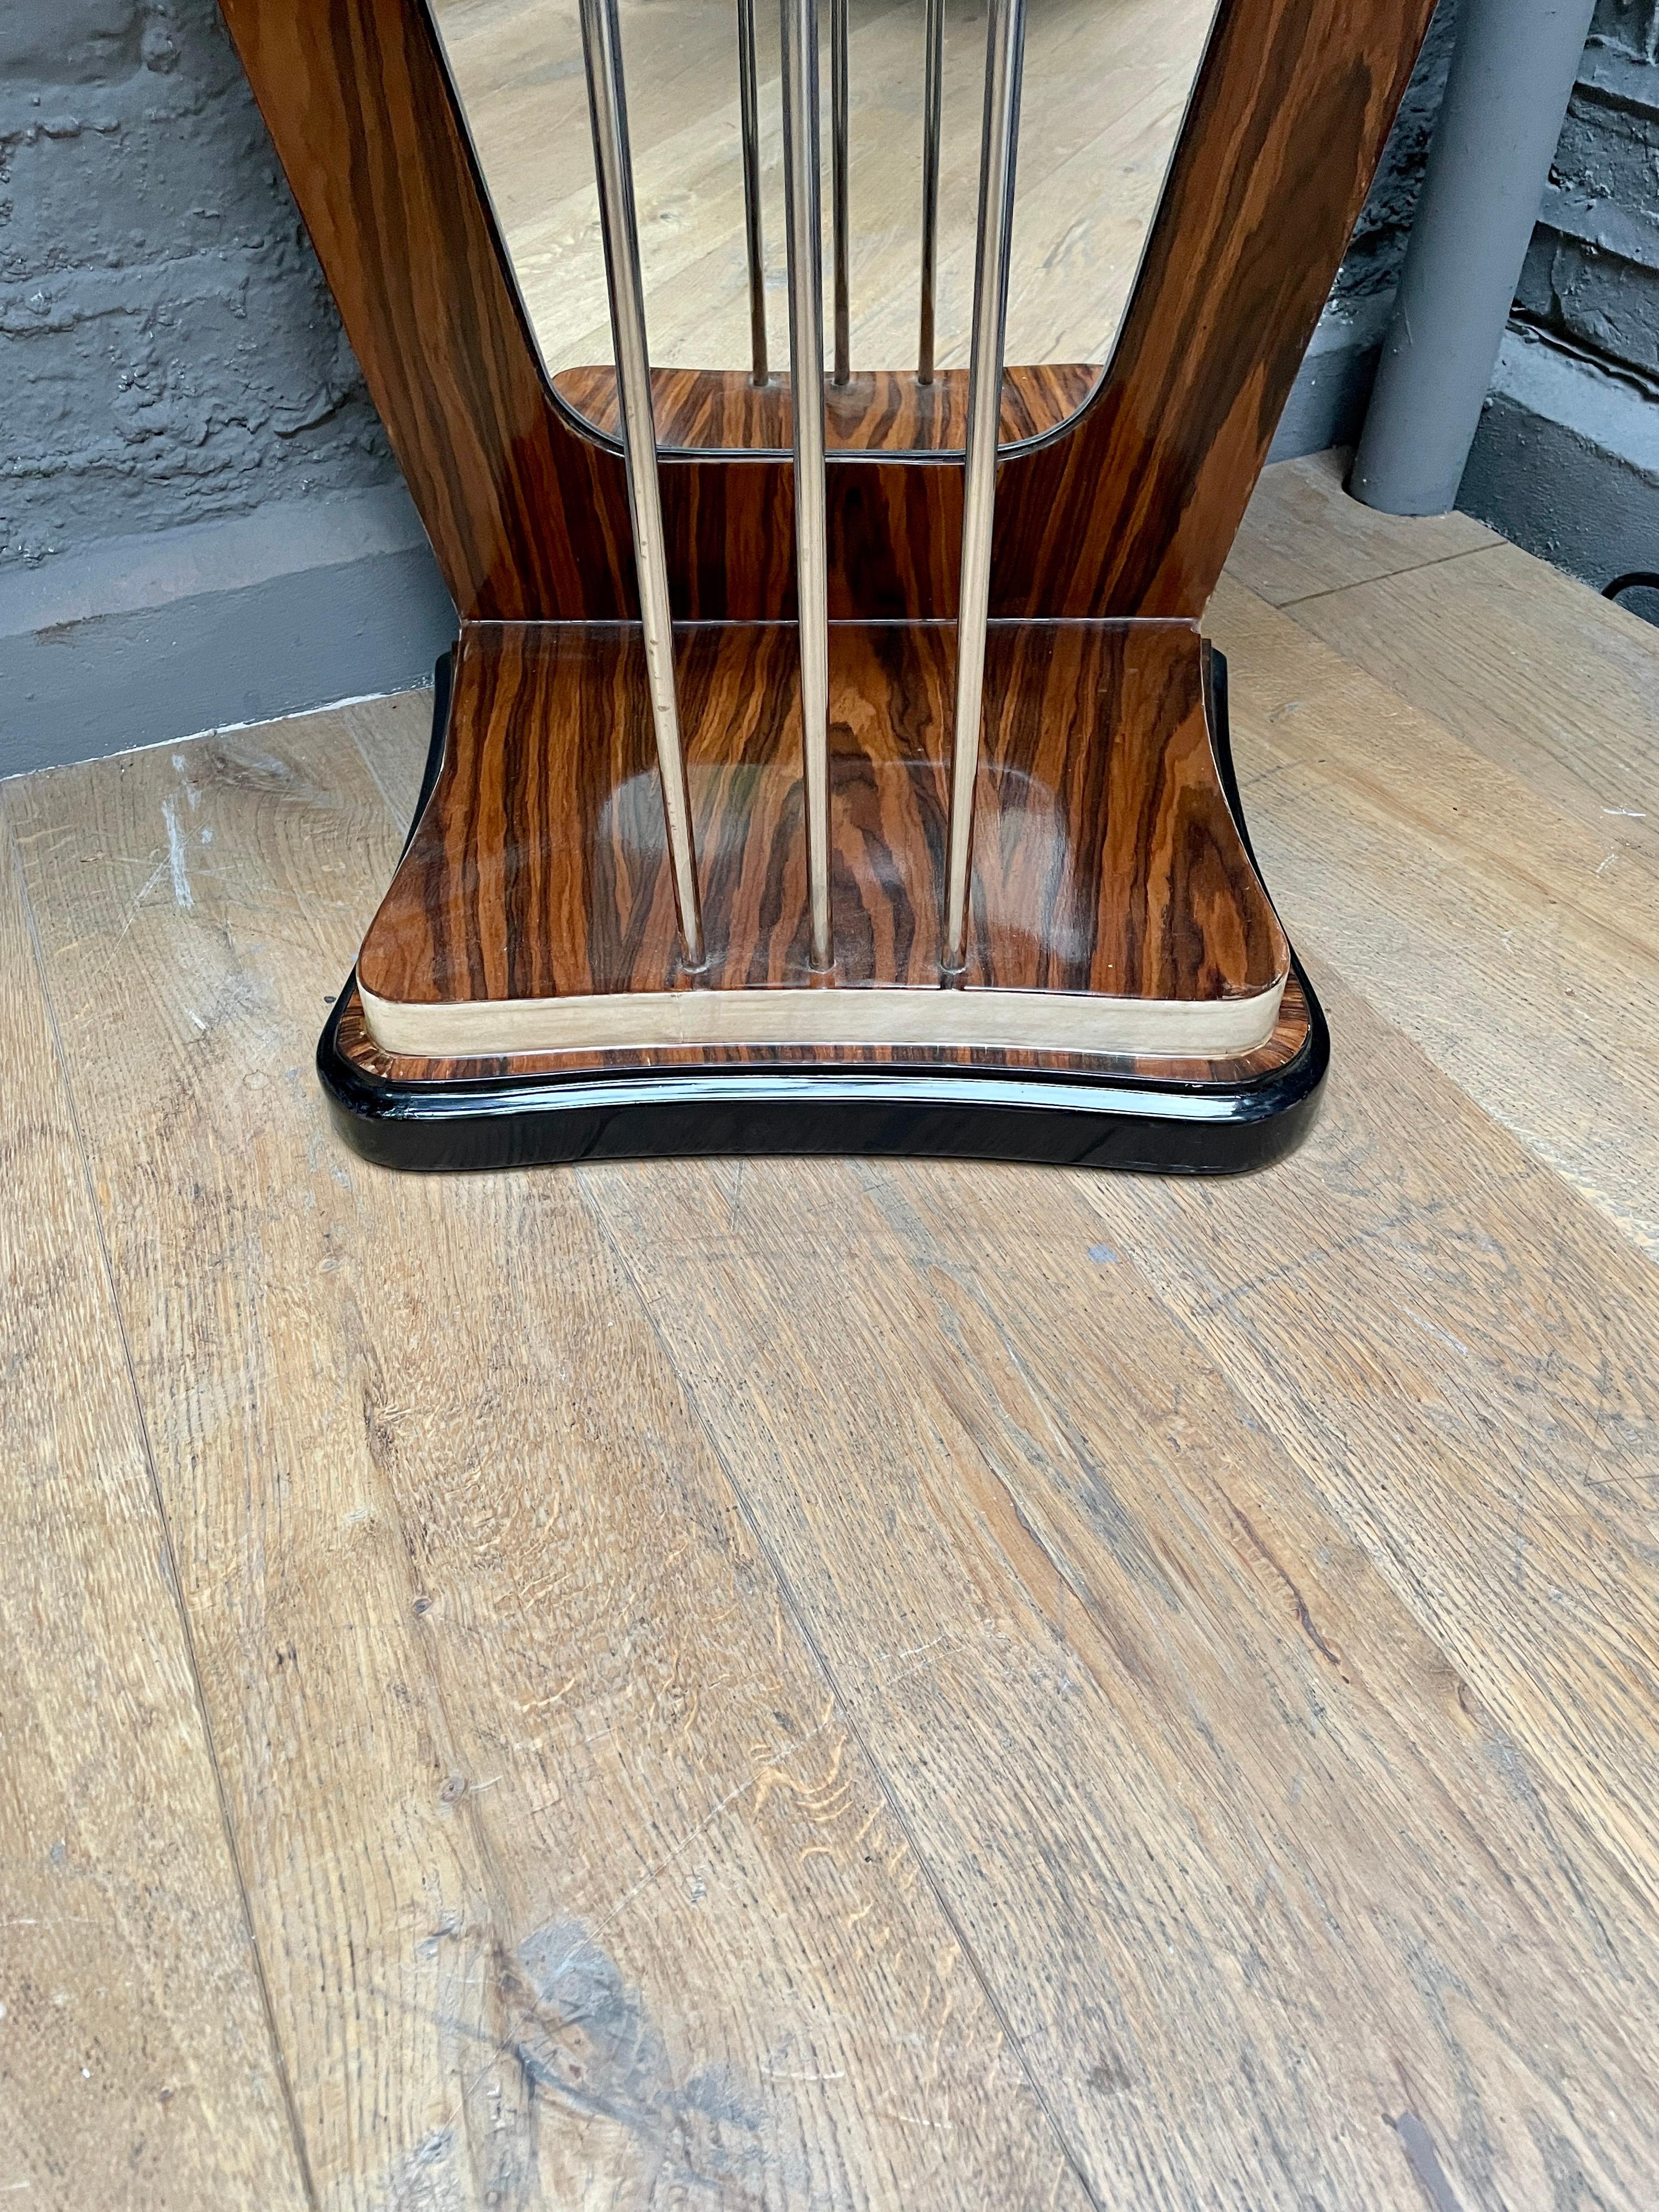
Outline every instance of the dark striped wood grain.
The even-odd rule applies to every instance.
[[[999,625],[992,632],[985,744],[974,828],[969,984],[1163,998],[1222,998],[1262,990],[1287,970],[1286,941],[1264,896],[1243,893],[1247,860],[1218,785],[1208,723],[1203,647],[1184,625],[1141,623],[1108,626],[1079,623]]]
[[[1364,198],[1435,0],[1222,0],[1116,347],[1093,400],[1061,438],[1002,465],[993,568],[993,611],[1005,617],[1200,616],[1219,576]]]
[[[1070,428],[1002,465],[993,587],[995,611],[1009,616],[1197,617],[1214,586],[1360,204],[1432,5],[1429,0],[1224,0],[1119,341],[1095,395]],[[635,601],[622,465],[551,398],[428,16],[417,0],[224,0],[224,12],[463,619],[589,620],[633,616]],[[674,603],[682,619],[766,620],[790,613],[793,509],[787,461],[763,456],[670,459],[663,468],[663,505]],[[843,615],[950,616],[959,556],[960,471],[937,459],[840,457],[829,470],[832,605]]]
[[[1256,995],[1285,975],[1289,954],[1222,794],[1206,723],[1204,644],[1189,624],[996,625],[988,641],[968,987],[1049,988],[1157,1000]],[[408,1005],[684,988],[668,872],[641,644],[634,628],[547,625],[471,628],[456,663],[446,757],[437,787],[362,949],[359,974],[371,994]],[[954,630],[945,625],[842,625],[831,630],[832,877],[837,985],[937,988]],[[784,624],[695,628],[680,633],[676,659],[710,960],[700,988],[810,983],[796,638]]]
[[[224,14],[462,621],[635,618],[637,599],[622,461],[552,400],[432,25],[419,0],[225,0]],[[793,514],[791,465],[775,456],[670,462],[662,470],[662,506],[675,607],[683,619],[785,619],[793,612]],[[888,459],[836,477],[828,501],[833,606],[845,612],[949,614],[957,589],[959,472],[933,467],[921,483],[902,462]]]
[[[846,386],[826,384],[825,445],[830,453],[961,453],[966,440],[969,374],[965,369],[940,370],[932,385],[920,386],[912,372],[882,371],[855,374]],[[788,374],[778,373],[760,386],[744,371],[657,368],[651,373],[658,447],[667,451],[790,452],[793,441],[793,406]],[[1084,404],[1099,378],[1099,368],[1085,364],[1011,366],[1005,371],[999,440],[1004,446],[1046,434],[1060,428]],[[602,365],[567,368],[552,376],[553,391],[586,422],[608,438],[618,435],[619,413],[615,368]]]

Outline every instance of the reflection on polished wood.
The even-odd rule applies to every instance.
[[[561,625],[489,629],[468,637],[459,659],[443,773],[359,958],[365,1011],[377,1042],[392,1052],[442,1056],[688,1043],[954,1045],[1235,1058],[1267,1042],[1290,964],[1285,940],[1243,848],[1217,775],[1207,720],[1203,641],[1188,624],[999,625],[989,641],[972,922],[964,988],[940,990],[943,836],[954,633],[945,625],[835,626],[831,636],[833,983],[811,972],[801,801],[799,678],[793,629],[784,626],[718,627],[682,633],[677,661],[708,944],[706,974],[688,975],[678,941],[653,768],[645,671],[636,631]]]
[[[921,385],[911,372],[856,372],[844,386],[825,384],[825,437],[829,453],[960,452],[967,428],[968,372],[940,370],[931,385]],[[758,386],[745,371],[654,368],[652,375],[658,444],[667,450],[737,451],[791,447],[793,412],[788,375],[780,371]],[[1062,427],[1087,397],[1098,372],[1085,363],[1008,368],[1004,374],[1000,440],[1005,445],[1042,436]],[[577,415],[607,436],[617,435],[617,380],[609,365],[570,368],[556,374],[552,388]]]
[[[1233,0],[1208,47],[1120,340],[1093,400],[1059,439],[1006,460],[1000,475],[994,615],[1198,617],[1214,586],[1360,206],[1431,11],[1431,1]],[[282,9],[223,0],[224,12],[462,620],[605,620],[634,616],[621,460],[580,434],[549,397],[497,226],[428,17],[407,0],[294,0]],[[788,469],[781,460],[669,464],[662,489],[672,591],[681,619],[769,620],[791,611]],[[959,501],[946,471],[885,458],[830,472],[832,614],[949,617],[954,611]],[[413,252],[381,252],[384,238],[412,242]]]
[[[1103,360],[1121,319],[1212,12],[1214,0],[1033,0],[1029,18],[1023,155],[1007,358],[1025,364]],[[750,369],[751,348],[734,10],[696,0],[622,1],[653,361],[678,368]],[[550,372],[610,357],[602,275],[597,261],[592,178],[586,155],[573,14],[544,0],[434,0],[434,10],[535,335]],[[853,369],[914,369],[917,361],[923,153],[924,10],[912,0],[862,0],[851,9],[851,338]],[[983,10],[955,0],[944,12],[937,361],[943,368],[965,365],[974,266],[974,218],[984,59]],[[785,358],[777,9],[758,9],[762,188],[774,360]]]
[[[704,857],[724,982],[696,995],[980,1000],[991,1022],[1028,992],[1088,1010],[1086,1024],[1039,1041],[1097,1054],[1096,1072],[1153,1042],[1185,1062],[1269,1048],[1289,958],[1223,796],[1193,624],[1208,601],[1352,225],[1431,9],[1430,0],[1231,0],[1205,54],[1116,349],[1077,415],[1000,463],[990,589],[1006,673],[988,734],[966,988],[950,995],[926,960],[937,931],[945,641],[955,620],[962,471],[939,465],[942,448],[834,455],[825,473],[830,610],[862,625],[864,672],[836,678],[837,985],[812,992],[787,971],[801,951],[796,786],[750,752],[764,724],[779,750],[795,690],[793,472],[783,454],[681,451],[660,471],[670,587],[684,645],[683,682],[715,681],[722,653],[735,656],[715,712],[686,701],[694,802],[717,829]],[[432,20],[413,0],[224,0],[224,9],[463,618],[456,729],[477,735],[489,679],[513,743],[478,749],[471,820],[456,817],[461,862],[483,868],[459,902],[424,826],[363,951],[362,1008],[385,1046],[409,1043],[387,1008],[455,1017],[471,1053],[580,1042],[580,1030],[537,1033],[545,1002],[693,995],[673,972],[649,764],[629,750],[644,727],[617,630],[607,661],[594,627],[636,620],[621,458],[550,391]],[[462,1082],[429,1109],[389,1079],[376,1089],[326,1033],[324,1080],[347,1131],[378,1157],[412,1165],[483,1164],[643,1150],[908,1149],[1184,1170],[1260,1165],[1306,1126],[1328,1041],[1310,1000],[1301,1047],[1280,1078],[1200,1099],[1092,1081],[1066,1102],[1042,1074],[1015,1079],[1034,1033],[985,1030],[1003,1048],[981,1114],[954,1075],[848,1087],[862,1055],[909,1046],[972,1049],[962,1032],[869,1027],[856,1043],[841,1012],[796,1016],[791,1039],[769,1042],[767,1006],[738,1066],[710,1039],[707,1078],[674,1095],[651,1079],[477,1097]],[[812,1052],[802,1022],[822,1018],[831,1085],[775,1076],[777,1051]],[[1141,680],[1127,639],[1135,627],[1186,643],[1163,680]],[[1118,1012],[1175,1008],[1180,1035],[1110,1027]],[[872,384],[866,439],[896,411]],[[692,1033],[641,1024],[638,1050]],[[698,394],[693,410],[743,402],[736,390]]]
[[[5,1238],[19,1255],[7,1370],[5,2079],[7,2205],[198,2212],[647,2202],[658,2142],[677,2128],[659,2197],[945,2212],[1185,2206],[1651,2210],[1659,2140],[1659,1705],[1644,1690],[1659,1471],[1659,1073],[1639,1009],[1659,995],[1651,869],[1623,838],[1659,825],[1659,633],[1515,550],[1425,568],[1401,649],[1398,574],[1443,544],[1370,545],[1371,516],[1292,465],[1272,473],[1216,614],[1253,830],[1341,1029],[1325,1118],[1291,1170],[1216,1188],[929,1162],[629,1162],[556,1174],[393,1179],[326,1140],[301,1067],[408,825],[432,716],[419,692],[0,784],[27,904],[9,932]],[[540,2085],[549,2054],[588,2055],[594,1990],[627,1999],[597,2082],[661,2136]],[[709,2055],[743,2122],[741,2185],[709,2150]],[[526,1970],[572,1922],[592,1937],[544,2003]],[[167,890],[167,811],[186,829],[191,901]],[[1335,650],[1308,629],[1360,576]],[[284,2081],[312,2179],[285,2166]],[[254,1935],[236,1942],[238,1869]]]

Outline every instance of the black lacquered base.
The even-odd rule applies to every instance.
[[[1298,962],[1309,1017],[1306,1040],[1289,1061],[1254,1079],[1226,1084],[979,1069],[720,1067],[402,1081],[373,1073],[341,1049],[343,992],[319,1042],[318,1068],[337,1129],[360,1154],[383,1165],[414,1170],[458,1170],[629,1158],[853,1154],[981,1159],[1175,1174],[1233,1174],[1251,1171],[1287,1154],[1312,1123],[1329,1060],[1328,1030]],[[1227,798],[1248,843],[1228,738],[1224,663],[1214,655],[1213,736]],[[436,777],[447,715],[447,666],[440,665],[432,748],[416,819]]]

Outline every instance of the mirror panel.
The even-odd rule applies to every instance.
[[[620,0],[627,95],[659,439],[665,450],[788,450],[790,434],[778,11],[775,0],[755,0],[756,106],[768,380],[756,383],[746,233],[738,0]],[[1055,429],[1083,404],[1113,348],[1215,10],[1216,0],[1029,0],[1001,435],[1006,444]],[[851,0],[848,13],[850,382],[827,387],[830,450],[960,451],[964,440],[986,35],[984,0],[943,0],[934,380],[919,385],[927,0]],[[617,402],[579,19],[574,0],[428,0],[522,295],[555,391],[593,428],[614,434]],[[823,0],[825,332],[832,332],[831,0]]]

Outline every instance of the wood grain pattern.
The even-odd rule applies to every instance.
[[[394,860],[426,756],[429,694],[9,784],[85,1153],[91,1232],[21,1168],[9,1199],[79,1298],[88,1234],[106,1236],[321,2200],[341,2212],[720,2203],[934,2212],[1139,2206],[1650,2209],[1659,2151],[1659,1876],[1651,1504],[1659,1479],[1659,1277],[1548,1148],[1649,1137],[1642,1024],[1600,1029],[1601,1076],[1580,1074],[1583,977],[1598,957],[1610,1008],[1632,935],[1553,946],[1546,918],[1598,865],[1572,808],[1491,767],[1509,708],[1462,738],[1232,587],[1222,598],[1240,775],[1340,1043],[1322,1121],[1291,1169],[1224,1185],[974,1167],[752,1161],[418,1181],[373,1172],[331,1143],[307,1068],[314,1024]],[[110,1543],[103,1444],[64,1506],[33,1441],[54,1552],[75,1544],[130,1664],[149,1679],[154,1553]],[[0,2027],[12,2098],[54,2116],[58,2154],[104,2155],[9,2017]],[[98,1340],[80,1305],[41,1310],[54,1434],[86,1417],[58,1383],[64,1345]],[[87,1737],[54,1739],[39,1805],[55,1809]],[[168,2212],[238,2201],[178,2166]],[[109,1826],[70,1832],[97,1898]],[[186,905],[167,871],[167,804],[185,836]],[[1505,973],[1528,1025],[1514,1052],[1494,1010]],[[589,1938],[562,1954],[536,1939],[565,1911]],[[37,1141],[33,1101],[8,1125],[10,1164]],[[146,2052],[161,2051],[172,1984],[143,2014]],[[1528,906],[1505,972],[1497,905]],[[141,1788],[130,1811],[153,1834],[165,1801]],[[1585,592],[1581,635],[1619,625]]]
[[[581,432],[549,395],[428,15],[408,0],[302,0],[282,9],[228,0],[229,27],[462,619],[625,620],[638,611],[621,458]],[[662,504],[676,614],[682,619],[777,620],[793,612],[793,496],[788,464],[760,455],[740,461],[668,463],[662,471]],[[954,604],[960,507],[956,474],[929,470],[919,482],[890,461],[835,483],[829,513],[835,611],[870,615],[949,614]]]
[[[116,1312],[99,1249],[96,1217],[28,934],[9,834],[0,819],[0,1283],[4,1288],[3,1474],[0,1475],[0,1672],[5,1682],[0,1863],[0,2200],[42,2212],[141,2203],[159,2212],[300,2212],[309,2200],[219,1796]]]
[[[989,646],[967,988],[1091,992],[1122,999],[1219,1000],[1257,995],[1285,977],[1289,954],[1221,793],[1207,727],[1202,641],[1188,625],[1066,625],[999,627]],[[456,663],[445,764],[434,795],[360,954],[359,977],[374,997],[407,1006],[687,989],[668,874],[641,647],[636,632],[550,626],[468,631]],[[933,989],[939,985],[945,782],[954,635],[945,627],[836,625],[831,641],[833,903],[838,988],[878,983]],[[785,625],[684,631],[677,661],[710,959],[698,989],[811,987],[794,632]]]
[[[1043,0],[1027,12],[1018,202],[1006,357],[1018,362],[1104,359],[1119,324],[1214,11],[1214,0]],[[575,14],[535,0],[433,0],[433,10],[534,331],[550,371],[611,358],[611,343],[598,228],[586,88]],[[653,358],[665,364],[749,371],[752,349],[738,149],[735,40],[731,13],[696,0],[621,0],[630,139]],[[922,25],[912,0],[860,0],[850,40],[851,349],[855,367],[915,362],[920,248]],[[937,297],[939,360],[965,364],[971,308],[984,52],[984,21],[954,9],[945,18]],[[787,361],[778,27],[768,8],[757,11],[762,212],[771,362]]]
[[[1648,2022],[1659,2016],[1659,1935],[1650,1824],[1630,1825],[1655,1744],[1615,1741],[1652,1668],[1641,1629],[1582,1554],[1572,1571],[1584,1639],[1562,1650],[1547,1591],[1565,1526],[1605,1528],[1631,1596],[1649,1572],[1614,1437],[1605,1446],[1613,1498],[1573,1514],[1569,1468],[1554,1462],[1528,1609],[1555,1712],[1496,1653],[1473,1661],[1510,1569],[1500,1500],[1530,1455],[1542,1340],[1529,1298],[1511,1334],[1494,1280],[1517,1268],[1540,1293],[1553,1267],[1547,1215],[1498,1192],[1525,1164],[1496,1131],[1460,1158],[1453,1186],[1417,1182],[1450,1103],[1411,1048],[1372,1022],[1356,1097],[1297,1170],[1247,1183],[1249,1243],[1213,1187],[974,1170],[853,1164],[580,1172],[727,1459],[748,1471],[761,1540],[821,1623],[830,1661],[963,1928],[1038,2051],[1060,2122],[1100,2202],[1266,2205],[1548,2204],[1552,2172],[1572,2172],[1611,2205],[1640,2203],[1659,2147]],[[1580,1306],[1584,1342],[1545,1401],[1588,1444],[1583,1354],[1604,1347],[1632,1475],[1655,1464],[1650,1350],[1659,1286],[1604,1236],[1598,1264],[1640,1301],[1641,1325],[1603,1324]],[[1559,1727],[1576,1696],[1599,1698],[1595,1821],[1583,1819]],[[1370,1455],[1395,1418],[1410,1426],[1412,1530],[1392,1488],[1373,1498]],[[1478,1307],[1481,1413],[1451,1414],[1468,1355],[1401,1320],[1422,1313],[1452,1332]],[[1299,1270],[1286,1276],[1272,1222],[1290,1211]],[[1219,1310],[1227,1353],[1207,1351]]]
[[[1625,610],[1600,602],[1588,587],[1515,546],[1496,544],[1420,572],[1415,568],[1375,579],[1362,592],[1349,587],[1300,599],[1288,610],[1299,625],[1444,726],[1500,770],[1520,776],[1601,843],[1595,863],[1631,901],[1659,900],[1659,780],[1652,759],[1652,734],[1659,709],[1659,630]]]
[[[1066,435],[1030,454],[1012,457],[1000,470],[992,608],[995,615],[1200,617],[1220,573],[1364,197],[1432,9],[1429,0],[1236,0],[1219,12],[1115,350],[1094,398]]]
[[[1087,2202],[1030,2080],[884,1796],[581,1194],[569,1181],[410,1183],[343,1160],[321,1135],[307,1066],[321,988],[349,958],[358,914],[397,835],[337,715],[9,786],[89,1142],[116,1285],[170,1522],[320,2202],[337,2207],[692,2206],[1031,2204],[1084,2212]],[[166,866],[167,809],[184,830],[185,901]],[[160,845],[163,867],[149,891],[123,860]]]
[[[1220,569],[1374,167],[1428,16],[1431,0],[1378,0],[1361,15],[1349,0],[1234,0],[1219,15],[1116,349],[1093,399],[1056,441],[1003,465],[998,514],[993,611],[1006,616],[1198,617]],[[463,618],[517,620],[626,618],[635,607],[621,462],[580,434],[550,397],[428,15],[406,0],[301,0],[283,9],[228,0],[227,17]],[[763,458],[671,461],[662,476],[673,604],[682,619],[771,620],[789,613],[792,523],[788,464]],[[831,605],[844,615],[949,617],[953,611],[960,517],[957,471],[890,459],[830,471]]]
[[[1659,1000],[1656,884],[1644,859],[1615,844],[1618,819],[1593,827],[1521,772],[1532,743],[1497,684],[1479,747],[1460,736],[1453,714],[1433,720],[1310,634],[1288,611],[1272,611],[1228,579],[1216,595],[1210,617],[1231,658],[1232,718],[1254,837],[1294,935],[1312,932],[1436,1062],[1646,1249],[1659,1254],[1659,1066],[1641,1010]],[[1629,619],[1574,586],[1585,636],[1605,635],[1609,683]],[[1652,719],[1644,733],[1628,723],[1630,788],[1659,793]],[[1582,725],[1591,760],[1601,736],[1601,694],[1573,708],[1562,686],[1558,744]],[[1445,685],[1458,720],[1473,710],[1461,668]],[[1546,609],[1563,580],[1552,577],[1539,594]],[[1493,764],[1508,744],[1514,767]]]
[[[830,381],[825,386],[825,442],[828,453],[960,453],[966,445],[968,371],[949,368],[923,386],[911,372],[856,373],[844,387]],[[658,447],[669,451],[791,451],[793,407],[787,372],[779,372],[760,386],[744,371],[657,368],[651,374]],[[1096,366],[1054,364],[1009,367],[1005,372],[999,438],[1004,446],[1059,430],[1087,399],[1101,373]],[[568,367],[553,375],[552,390],[587,423],[608,438],[618,435],[619,411],[615,369],[608,365]]]
[[[1397,516],[1366,506],[1345,491],[1352,455],[1346,449],[1335,449],[1267,468],[1253,495],[1227,565],[1257,596],[1279,606],[1501,544],[1497,534],[1471,516],[1455,511],[1437,517]],[[1464,634],[1461,647],[1467,652],[1471,641]]]

